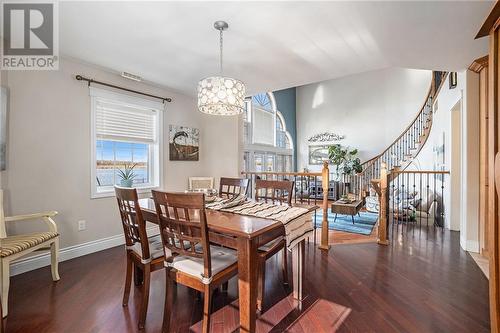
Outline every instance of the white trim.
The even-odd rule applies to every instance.
[[[480,253],[480,249],[479,242],[475,240],[466,240],[465,237],[464,232],[460,231],[460,245],[463,250],[471,252]]]
[[[59,251],[59,262],[61,262],[97,252],[121,245],[125,244],[125,240],[123,234],[122,234],[112,236],[84,243],[64,248]],[[14,261],[10,267],[10,276],[13,276],[50,265],[51,261],[50,255],[50,251],[48,252],[39,254]],[[147,228],[148,235],[158,234],[159,230],[157,226]]]
[[[466,245],[466,250],[470,252],[472,252],[479,253],[480,251],[479,246],[479,242],[475,240],[467,240]]]
[[[277,110],[277,106],[276,101],[274,95],[274,93],[270,91],[271,92],[267,92],[267,94],[270,100],[271,104],[271,106],[272,110],[276,111]]]
[[[98,190],[96,180],[96,128],[96,108],[97,98],[105,98],[116,101],[122,102],[131,106],[152,108],[158,111],[156,125],[157,137],[154,143],[149,144],[153,146],[154,153],[149,152],[150,156],[149,170],[151,178],[151,183],[137,187],[138,193],[146,193],[153,189],[161,187],[163,180],[163,168],[164,124],[163,111],[165,107],[163,103],[141,98],[131,96],[93,87],[89,87],[89,92],[91,99],[91,110],[90,115],[91,119],[90,134],[91,141],[90,158],[91,179],[90,186],[90,199],[96,199],[114,196],[114,190]],[[157,156],[158,162],[154,157]]]

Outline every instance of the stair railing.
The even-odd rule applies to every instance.
[[[433,114],[432,109],[434,99],[439,92],[445,80],[447,72],[433,72],[431,85],[427,94],[425,101],[417,115],[406,129],[383,152],[362,164],[363,170],[360,174],[349,176],[347,180],[350,186],[349,191],[358,195],[363,195],[362,192],[367,190],[372,180],[378,178],[383,164],[385,165],[388,171],[395,170],[404,170],[418,154],[424,145],[429,135],[432,125],[432,118]]]

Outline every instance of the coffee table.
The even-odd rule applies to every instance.
[[[331,209],[332,213],[335,213],[334,223],[337,217],[337,214],[346,215],[351,215],[353,225],[355,223],[354,218],[354,217],[357,213],[359,216],[359,211],[360,211],[363,205],[363,201],[361,200],[355,200],[349,203],[342,202],[342,200],[338,200],[331,204]]]

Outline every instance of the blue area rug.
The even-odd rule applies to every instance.
[[[360,216],[354,216],[354,225],[350,215],[342,215],[338,214],[337,218],[334,223],[335,214],[330,211],[328,213],[328,225],[330,230],[335,230],[365,235],[370,235],[378,219],[378,214],[369,212],[360,212]],[[317,210],[316,217],[316,227],[320,228],[323,216],[322,210]]]

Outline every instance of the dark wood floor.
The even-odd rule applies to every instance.
[[[467,252],[459,250],[459,233],[417,233],[394,238],[391,245],[386,247],[371,243],[334,245],[328,254],[323,253],[310,243],[306,251],[307,270],[305,288],[307,296],[301,311],[297,310],[287,288],[282,286],[277,259],[268,260],[266,288],[267,311],[259,318],[258,327],[259,332],[426,332],[489,332],[488,303],[488,282]],[[121,306],[125,265],[123,246],[64,262],[60,265],[61,281],[55,284],[51,282],[50,269],[44,268],[17,276],[12,279],[9,315],[7,321],[7,332],[136,332],[140,289],[133,290],[128,309]],[[202,301],[196,299],[195,294],[184,287],[178,285],[173,318],[173,326],[176,332],[200,331]],[[231,280],[228,294],[216,293],[215,298],[212,332],[232,332],[238,329],[236,280]],[[164,291],[164,273],[160,271],[153,273],[152,290],[145,332],[159,332],[162,318]]]

